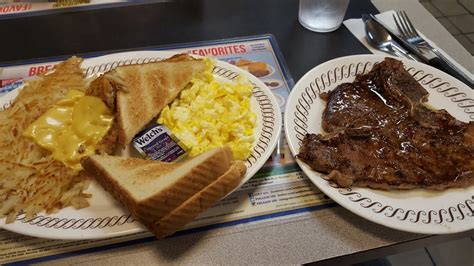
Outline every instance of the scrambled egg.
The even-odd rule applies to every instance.
[[[228,144],[237,160],[244,160],[250,155],[254,140],[254,130],[256,122],[256,115],[250,110],[250,99],[253,87],[247,80],[242,78],[232,83],[216,81],[212,73],[213,62],[207,58],[207,69],[204,74],[192,80],[188,88],[182,91],[180,96],[162,110],[157,122],[165,125],[188,147],[190,156],[195,156],[213,148]]]

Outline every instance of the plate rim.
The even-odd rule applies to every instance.
[[[337,67],[336,63],[346,61],[350,61],[355,64],[369,61],[372,62],[379,62],[388,57],[394,58],[410,65],[418,65],[426,69],[430,70],[432,75],[439,75],[443,77],[447,77],[448,81],[454,83],[454,86],[463,87],[469,91],[469,87],[458,80],[439,70],[424,64],[406,59],[380,55],[366,54],[360,55],[353,55],[336,58],[325,62],[314,67],[305,73],[297,82],[289,95],[285,112],[284,125],[285,135],[291,152],[295,157],[299,144],[289,135],[295,133],[290,130],[293,125],[295,125],[291,119],[295,117],[291,112],[297,108],[293,105],[300,94],[304,93],[305,82],[322,68],[332,64]],[[428,227],[417,228],[409,227],[402,223],[384,223],[384,218],[379,218],[374,215],[369,215],[360,207],[367,208],[363,206],[350,206],[349,203],[355,203],[355,201],[348,201],[343,198],[339,190],[346,189],[348,197],[354,195],[358,203],[366,198],[361,196],[360,191],[371,190],[368,188],[356,188],[355,191],[351,188],[347,189],[343,188],[335,188],[330,186],[328,181],[321,178],[316,171],[313,170],[306,164],[297,158],[296,161],[308,178],[324,193],[347,210],[363,218],[378,224],[395,229],[412,233],[441,234],[455,233],[470,230],[474,228],[461,228],[458,230],[455,228],[446,229],[442,231],[436,230],[432,230]],[[397,214],[397,210],[386,203],[380,210],[385,210],[391,208],[395,209],[392,218]],[[369,208],[380,203],[376,200],[368,198]],[[472,200],[466,200],[466,208],[470,208],[467,201],[474,203],[474,197]],[[420,217],[420,213],[417,213],[417,222]],[[468,212],[466,216],[474,217]],[[407,216],[413,210],[408,210]],[[428,214],[431,220],[431,210]],[[449,207],[450,216],[453,216]],[[336,82],[340,83],[341,79]],[[470,118],[474,117],[471,114]],[[442,223],[440,218],[440,225]]]
[[[80,231],[66,231],[68,228],[41,227],[29,224],[21,219],[16,219],[14,223],[6,224],[4,217],[0,221],[0,228],[13,232],[25,235],[50,239],[70,240],[99,239],[129,235],[146,231],[142,225],[131,217],[130,213],[124,212],[118,219],[123,219],[126,221],[121,225],[136,225],[131,228],[123,230],[112,230],[109,232],[101,230],[101,228],[86,228],[91,230],[85,234],[81,234]],[[216,62],[215,66],[223,68],[236,74],[234,78],[243,75],[253,84],[254,88],[259,88],[264,95],[269,96],[264,99],[269,101],[273,112],[273,127],[272,134],[264,150],[259,157],[255,158],[254,162],[249,161],[250,159],[245,160],[247,171],[246,175],[237,188],[230,192],[228,195],[232,193],[250,179],[266,162],[273,152],[282,133],[282,116],[280,107],[271,90],[257,77],[244,70],[222,60],[210,57]],[[141,50],[135,51],[114,53],[88,58],[83,58],[81,66],[84,70],[85,76],[88,77],[98,72],[103,73],[104,71],[95,71],[89,72],[89,69],[97,67],[97,65],[87,66],[88,62],[100,61],[105,58],[104,63],[98,65],[107,65],[110,64],[114,67],[121,65],[113,61],[107,61],[109,57],[141,57],[146,59],[146,55],[154,54],[155,58],[165,59],[177,54],[180,52],[153,50]],[[43,212],[38,213],[39,220],[46,218],[51,220],[58,219],[80,220],[89,219],[98,219],[108,218],[112,219],[115,217],[84,217],[76,216],[68,218],[66,217],[53,217],[60,212],[48,215]],[[156,59],[152,59],[132,62],[132,59],[126,59],[135,64],[139,64],[157,61]],[[51,228],[58,230],[62,233],[60,237],[51,233]],[[48,228],[45,230],[30,230],[33,228]],[[205,57],[190,54],[195,58],[203,58]],[[258,135],[257,135],[253,149],[256,147]],[[78,233],[68,234],[64,235],[67,232],[80,232]],[[255,93],[251,95],[256,98]],[[125,61],[122,58],[118,61]],[[102,227],[105,228],[115,228],[113,227]],[[217,75],[213,70],[213,75]],[[64,209],[72,208],[71,206]],[[86,63],[86,67],[82,64]],[[264,126],[262,122],[262,130]]]

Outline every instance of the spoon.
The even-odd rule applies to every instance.
[[[368,42],[375,48],[379,50],[383,51],[398,57],[406,57],[416,61],[419,61],[396,43],[393,40],[388,32],[368,16],[363,13],[362,18],[363,22],[364,20],[366,34]]]

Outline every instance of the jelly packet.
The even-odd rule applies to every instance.
[[[181,160],[187,157],[187,153],[188,149],[168,128],[161,124],[154,124],[138,133],[133,140],[133,145],[137,151],[146,158],[166,162],[172,162]]]

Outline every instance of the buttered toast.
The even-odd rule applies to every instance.
[[[182,163],[168,163],[156,161],[105,155],[92,155],[82,159],[81,163],[85,170],[93,177],[131,212],[133,216],[142,222],[149,228],[155,228],[154,224],[200,192],[202,195],[197,198],[200,209],[192,212],[194,217],[210,204],[205,204],[201,206],[203,195],[210,195],[207,200],[211,205],[237,186],[245,173],[245,164],[233,162],[233,156],[229,146],[213,149]],[[216,180],[220,181],[209,188]],[[205,188],[207,192],[201,192]],[[171,219],[167,218],[165,222]]]
[[[228,171],[210,184],[194,195],[157,222],[147,225],[148,229],[152,232],[159,238],[163,238],[174,233],[185,225],[193,220],[201,213],[213,205],[219,200],[235,189],[240,183],[246,171],[246,165],[241,161],[237,161],[232,164]]]
[[[103,99],[107,104],[109,108],[116,109],[117,113],[116,118],[118,125],[118,140],[121,146],[124,147],[129,144],[134,136],[147,124],[168,104],[183,90],[194,77],[204,72],[206,65],[203,59],[196,59],[186,54],[178,54],[168,59],[161,61],[139,65],[132,65],[120,66],[106,73],[95,80],[91,85],[91,91],[97,91],[97,96]]]

